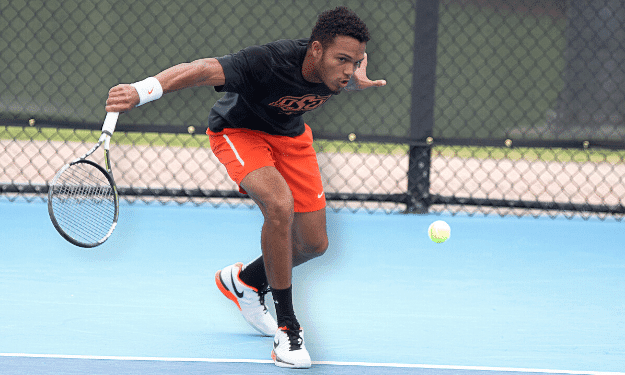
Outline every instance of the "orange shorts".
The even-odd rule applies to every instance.
[[[291,190],[294,200],[294,212],[311,212],[325,208],[326,202],[316,154],[312,146],[313,140],[311,129],[306,125],[306,131],[301,135],[296,137],[278,136],[254,130],[228,128],[218,133],[207,130],[210,140],[211,149],[215,155],[226,168],[230,178],[238,184],[241,192],[246,193],[240,186],[241,180],[251,172],[262,167],[271,166],[275,167],[284,178]]]

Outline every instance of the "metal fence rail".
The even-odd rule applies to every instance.
[[[107,90],[117,83],[137,81],[175,64],[235,52],[244,47],[283,38],[307,37],[320,11],[344,4],[358,13],[369,26],[373,39],[368,43],[369,77],[387,79],[385,88],[341,94],[305,117],[315,134],[318,157],[327,196],[333,209],[397,212],[443,212],[476,214],[573,216],[623,219],[625,206],[625,4],[609,0],[463,0],[329,1],[271,0],[228,2],[157,1],[148,6],[116,0],[98,1],[15,1],[0,3],[0,171],[0,199],[42,199],[56,168],[87,150],[97,136]],[[199,204],[253,205],[236,188],[212,154],[204,132],[210,108],[219,95],[209,88],[196,88],[171,94],[122,116],[111,146],[115,177],[125,200],[193,202]]]

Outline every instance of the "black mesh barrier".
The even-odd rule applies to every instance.
[[[435,137],[479,139],[543,140],[556,141],[567,140],[594,141],[622,148],[625,137],[625,87],[622,83],[625,78],[625,3],[611,0],[527,1],[444,1],[439,23]],[[550,146],[569,145],[565,142],[552,142]]]
[[[307,38],[320,12],[345,4],[368,24],[373,39],[367,44],[369,78],[388,80],[386,87],[339,95],[304,117],[315,133],[318,157],[327,196],[333,209],[397,212],[443,212],[476,214],[573,216],[622,219],[625,209],[625,3],[614,0],[536,0],[298,1],[183,1],[129,2],[118,0],[90,1],[13,1],[0,3],[0,199],[44,199],[48,184],[59,167],[88,150],[98,137],[108,90],[116,84],[136,82],[178,63],[233,53],[247,46],[287,38]],[[114,174],[123,198],[128,201],[187,202],[218,205],[253,205],[240,193],[211,152],[205,131],[209,109],[221,95],[207,86],[172,93],[121,116],[111,147]]]

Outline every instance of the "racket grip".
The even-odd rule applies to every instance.
[[[104,121],[102,128],[102,132],[108,135],[108,136],[112,136],[113,132],[114,132],[119,115],[119,112],[108,112]]]

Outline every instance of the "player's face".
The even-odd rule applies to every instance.
[[[350,79],[364,58],[366,43],[360,42],[356,39],[348,36],[337,35],[333,43],[323,48],[322,55],[317,65],[317,71],[321,80],[335,93],[339,93],[348,83]]]

